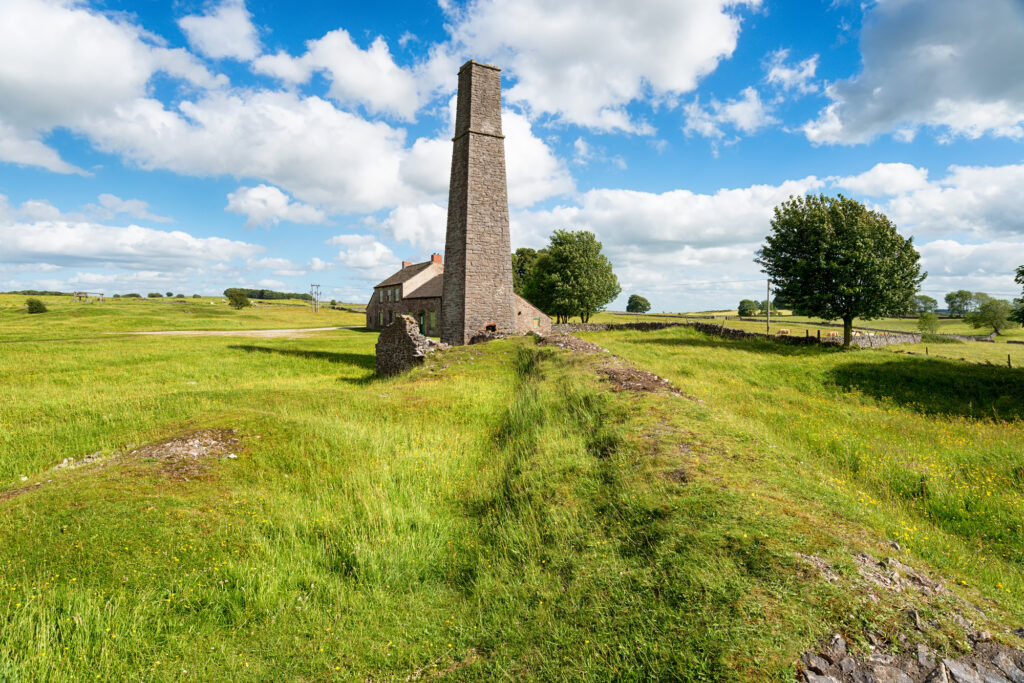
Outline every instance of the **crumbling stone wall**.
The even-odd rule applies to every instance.
[[[378,375],[387,376],[400,374],[422,364],[427,354],[448,347],[419,333],[418,323],[411,316],[401,315],[391,324],[385,327],[379,336],[376,346],[376,371]]]

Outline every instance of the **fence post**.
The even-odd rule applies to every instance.
[[[1007,359],[1008,368],[1012,369],[1011,357],[1010,354],[1008,354]]]

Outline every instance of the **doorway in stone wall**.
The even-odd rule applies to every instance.
[[[425,312],[419,312],[419,333],[425,335],[426,333],[426,316]]]

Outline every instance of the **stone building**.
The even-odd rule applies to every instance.
[[[440,336],[440,325],[443,266],[441,254],[433,254],[430,261],[414,264],[408,261],[403,261],[401,269],[375,286],[372,297],[366,308],[366,326],[371,329],[383,329],[401,315],[409,315],[418,323],[421,334],[432,336]]]
[[[403,262],[402,269],[377,285],[366,310],[368,329],[383,329],[403,313],[415,318],[423,335],[440,336],[443,343],[461,346],[478,333],[488,331],[500,334],[550,333],[551,318],[513,292],[506,175],[501,118],[500,68],[469,61],[460,68],[446,234],[445,264],[436,253],[429,262],[415,264]]]
[[[375,286],[373,295],[366,308],[366,326],[370,329],[383,329],[402,315],[410,316],[416,321],[420,333],[429,336],[441,335],[440,320],[444,274],[444,267],[440,255],[433,254],[431,261],[414,264],[405,260],[399,270]],[[514,321],[510,330],[504,333],[525,334],[532,331],[547,335],[551,330],[551,319],[523,298],[513,293],[513,307]],[[478,332],[487,329],[483,326]]]

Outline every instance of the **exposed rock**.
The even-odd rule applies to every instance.
[[[400,315],[380,333],[376,346],[376,373],[385,376],[395,375],[405,372],[422,363],[428,353],[445,348],[448,346],[421,334],[417,323],[410,315]]]
[[[925,678],[925,683],[949,683],[949,679],[947,675],[945,665],[940,664]]]
[[[480,331],[470,337],[467,343],[471,345],[507,338],[512,335],[494,331]]]
[[[1013,683],[1024,683],[1024,672],[1014,663],[1012,659],[1003,652],[998,652],[992,659],[993,664]]]
[[[804,656],[804,662],[808,670],[819,675],[825,675],[830,668],[830,664],[821,657],[814,654],[809,653]]]
[[[840,683],[837,679],[828,675],[820,675],[805,671],[804,676],[807,683]]]
[[[951,659],[944,659],[943,663],[953,681],[957,683],[985,683],[983,678],[971,667]]]
[[[922,668],[931,669],[935,667],[936,663],[935,653],[930,648],[923,644],[918,644],[917,649],[917,661]]]

